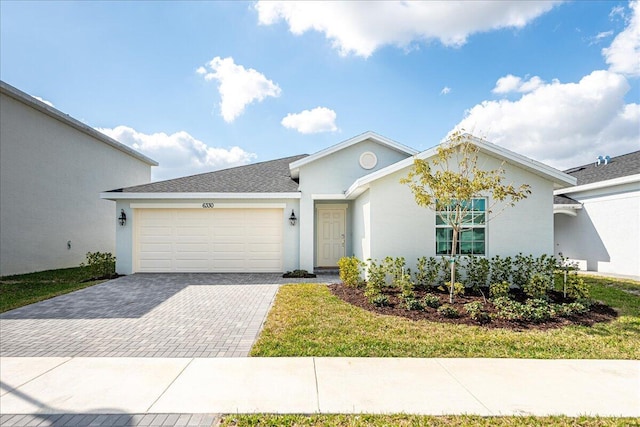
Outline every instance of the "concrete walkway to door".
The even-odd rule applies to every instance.
[[[304,281],[309,279],[283,279],[279,274],[135,274],[7,312],[0,315],[1,357],[155,357],[171,358],[196,357],[241,357],[247,355],[260,330],[280,284]],[[331,282],[338,279],[334,276],[323,276],[312,281]]]

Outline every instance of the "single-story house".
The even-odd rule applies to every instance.
[[[99,193],[106,188],[116,188],[150,182],[151,168],[156,162],[99,132],[75,119],[4,82],[0,82],[0,275],[9,275],[77,266],[86,260],[86,252],[115,252],[116,211],[113,203],[99,198]]]
[[[577,185],[561,189],[555,190],[554,219],[555,252],[564,256],[575,262],[583,270],[640,277],[640,151],[636,151],[616,157],[601,156],[592,163],[564,171],[577,179]]]
[[[367,132],[310,155],[301,155],[186,177],[103,192],[101,198],[116,201],[116,211],[124,210],[129,219],[124,226],[117,227],[117,269],[119,273],[151,272],[280,272],[297,269],[311,270],[335,266],[340,257],[354,255],[361,259],[405,256],[408,266],[413,266],[419,256],[438,256],[450,238],[445,226],[437,223],[433,212],[416,204],[409,187],[399,183],[413,165],[414,157],[429,158],[437,153],[435,148],[420,152],[372,132]],[[514,255],[520,252],[536,255],[553,253],[553,190],[575,185],[575,178],[555,169],[485,141],[467,135],[480,151],[480,163],[488,169],[504,164],[507,182],[530,184],[532,195],[490,222],[476,224],[465,246],[467,252],[485,256]],[[479,212],[486,209],[486,199],[480,199],[476,205]]]

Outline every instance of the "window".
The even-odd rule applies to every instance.
[[[486,199],[483,198],[471,199],[470,205],[467,201],[453,203],[451,206],[439,206],[436,215],[436,255],[450,255],[453,242],[453,229],[448,225],[446,220],[449,216],[454,214],[458,203],[466,210],[466,214],[463,220],[463,230],[458,234],[457,253],[463,255],[485,255],[486,229]]]

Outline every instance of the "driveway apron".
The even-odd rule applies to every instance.
[[[247,355],[260,330],[280,284],[288,282],[276,274],[135,274],[7,312],[0,315],[1,357],[242,357]]]

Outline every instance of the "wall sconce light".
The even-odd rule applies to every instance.
[[[121,212],[119,217],[117,218],[121,226],[124,226],[126,223],[127,219],[126,214],[122,208],[121,211]]]
[[[297,216],[296,218],[293,208],[290,216],[289,219],[289,221],[291,226],[295,226],[297,221]]]

